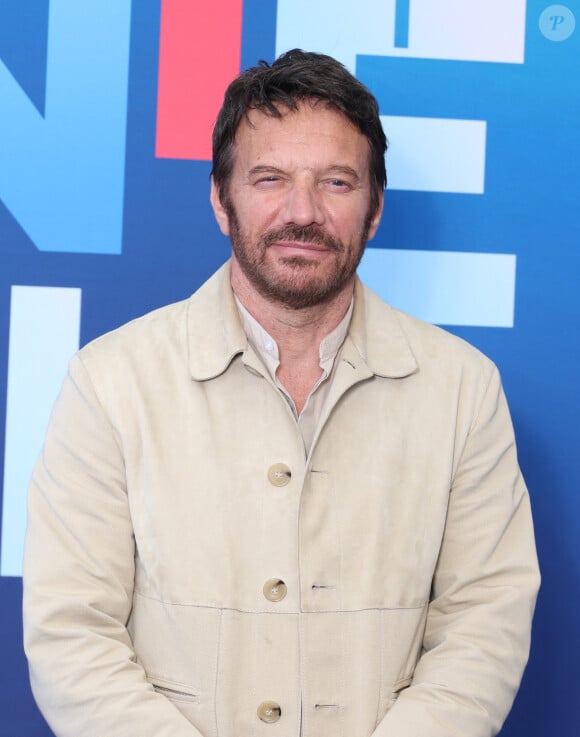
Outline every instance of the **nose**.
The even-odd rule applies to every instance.
[[[298,225],[323,224],[324,217],[321,199],[321,195],[314,182],[303,182],[295,182],[286,194],[285,209],[285,217],[287,223],[293,223]]]

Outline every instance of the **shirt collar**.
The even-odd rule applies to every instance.
[[[236,303],[244,329],[249,342],[268,367],[273,376],[279,364],[279,350],[276,342],[258,321],[235,296]],[[321,368],[329,371],[336,356],[347,334],[353,310],[353,300],[340,323],[328,334],[322,340],[319,347],[319,364]]]
[[[188,357],[191,375],[194,380],[203,381],[217,377],[227,369],[235,356],[245,352],[248,347],[248,341],[230,284],[230,262],[228,261],[197,291],[190,297],[187,311]],[[343,351],[363,362],[371,373],[386,377],[401,378],[415,372],[419,366],[399,320],[397,311],[389,306],[357,279],[355,285],[352,313]]]

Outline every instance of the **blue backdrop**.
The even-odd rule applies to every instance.
[[[580,7],[528,0],[286,0],[220,0],[192,3],[187,0],[1,0],[0,5],[0,480],[2,491],[0,606],[0,737],[48,737],[51,733],[33,705],[21,643],[20,573],[27,479],[42,439],[48,413],[72,351],[94,337],[146,311],[190,294],[228,257],[229,247],[214,223],[208,200],[210,163],[190,151],[207,149],[207,131],[186,144],[188,115],[165,101],[170,97],[192,101],[193,114],[213,118],[193,74],[200,58],[180,56],[177,26],[203,59],[204,84],[220,94],[224,79],[261,58],[269,60],[293,45],[329,53],[342,60],[377,96],[391,148],[387,158],[389,181],[384,220],[361,265],[361,276],[389,301],[423,318],[441,324],[478,346],[499,365],[513,414],[521,462],[532,496],[543,582],[536,615],[531,661],[502,737],[576,737],[580,731],[580,641],[578,622],[580,605],[579,300],[580,247],[580,28]],[[228,68],[220,39],[237,37],[235,69]]]

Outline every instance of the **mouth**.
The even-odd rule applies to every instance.
[[[318,255],[331,252],[331,249],[326,245],[321,243],[286,240],[274,241],[270,246],[280,253],[287,256],[292,255],[299,255],[303,256],[312,255]]]
[[[287,225],[289,226],[268,232],[263,240],[263,245],[268,248],[272,248],[274,252],[286,257],[297,256],[306,258],[320,256],[341,251],[340,242],[318,227],[313,225],[307,226]]]

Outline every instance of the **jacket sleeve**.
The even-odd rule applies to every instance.
[[[528,494],[519,470],[511,421],[497,372],[495,367],[461,450],[450,491],[446,525],[433,581],[422,651],[410,686],[400,692],[396,701],[375,730],[374,737],[490,737],[499,731],[515,697],[529,653],[531,623],[539,581],[539,577]]]
[[[57,737],[136,737],[201,737],[199,731],[162,695],[154,691],[137,661],[126,626],[132,607],[135,551],[120,441],[107,420],[89,378],[78,356],[74,358],[51,418],[44,447],[35,469],[29,492],[24,568],[24,636],[33,692],[40,709]]]

